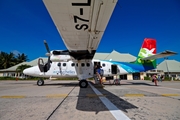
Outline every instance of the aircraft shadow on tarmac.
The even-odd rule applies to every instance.
[[[94,92],[90,87],[89,85],[88,88],[80,88],[78,99],[76,107],[76,109],[83,111],[95,111],[96,113],[96,114],[101,111],[109,111],[106,107],[101,101],[97,95],[96,97]],[[111,102],[119,109],[125,112],[127,112],[127,109],[135,109],[139,108],[134,105],[117,96],[106,90],[102,88],[98,88],[99,91],[104,95],[106,95],[103,97],[106,97]],[[89,98],[88,96],[89,94]],[[114,110],[116,110],[115,108]]]
[[[48,86],[56,86],[63,85],[61,86],[71,87],[79,84],[79,81],[71,82],[67,81],[62,83],[60,80],[58,83],[54,83],[48,82],[45,81],[45,84],[43,85]],[[126,82],[128,83],[124,83],[120,84],[123,86],[124,85],[143,85],[150,86],[154,86],[154,83],[152,84],[141,82],[135,83],[137,82]],[[117,85],[115,84],[110,84],[108,81],[107,83],[106,81],[105,86],[108,85]]]
[[[62,85],[60,86],[70,87],[77,86],[79,82],[78,81],[76,82],[67,82],[69,81],[65,82],[61,83],[62,82],[56,83],[45,83],[44,86],[59,86]]]

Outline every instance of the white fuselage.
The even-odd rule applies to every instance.
[[[78,77],[81,81],[81,79],[85,79],[94,77],[94,66],[97,64],[101,66],[104,71],[104,76],[111,76],[115,73],[114,72],[117,74],[127,74],[128,72],[124,69],[118,65],[115,69],[111,66],[114,65],[111,61],[107,61],[93,60],[89,60],[73,61],[69,60],[71,61],[63,62],[52,62],[51,65],[50,69],[46,72],[40,72],[39,67],[37,66],[33,66],[35,67],[28,68],[23,71],[24,74],[37,77],[53,77],[57,78],[64,77]]]

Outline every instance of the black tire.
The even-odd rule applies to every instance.
[[[40,79],[42,80],[38,80],[37,83],[37,85],[40,86],[44,85],[44,80]]]
[[[87,88],[88,84],[89,83],[85,80],[81,80],[79,83],[80,88]]]

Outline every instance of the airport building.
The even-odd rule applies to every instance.
[[[180,62],[179,62],[175,60],[168,60],[166,59],[158,65],[157,64],[157,69],[155,69],[145,72],[137,73],[122,75],[121,74],[120,78],[126,80],[135,80],[144,79],[145,76],[150,77],[155,74],[163,75],[171,77],[174,79],[179,79],[180,81]],[[96,53],[94,57],[94,59],[105,60],[109,60],[121,62],[134,62],[136,59],[136,57],[128,53],[120,53],[114,50],[110,53]],[[39,58],[36,59],[29,62],[24,62],[9,68],[0,70],[0,76],[4,76],[19,77],[23,77],[25,76],[21,73],[16,72],[17,67],[21,65],[25,64],[33,66],[37,65],[38,61]],[[47,61],[47,58],[43,57],[42,56],[43,61]]]

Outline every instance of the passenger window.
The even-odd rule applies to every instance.
[[[105,67],[105,63],[103,63],[102,66]]]
[[[63,63],[63,66],[66,66],[66,63]]]
[[[75,65],[75,63],[72,63],[71,66],[74,67]]]
[[[86,63],[86,66],[89,67],[90,65],[90,63]]]
[[[81,66],[84,67],[86,65],[83,63],[81,63]]]
[[[56,65],[60,67],[61,65],[61,63],[59,63]]]

